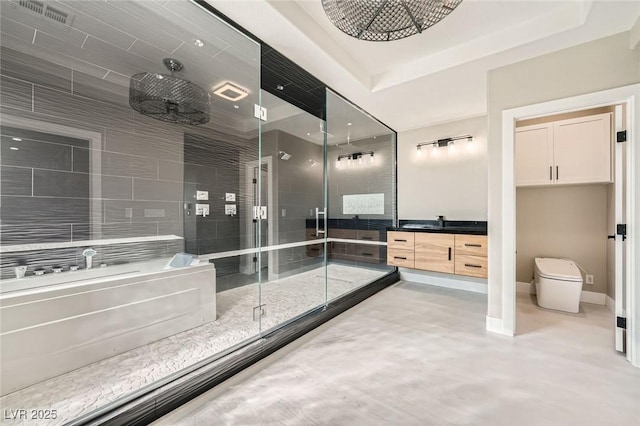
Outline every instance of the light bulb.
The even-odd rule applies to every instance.
[[[418,156],[422,156],[423,154],[422,148],[421,146],[417,146],[417,152]]]
[[[454,153],[455,151],[455,146],[454,141],[450,141],[449,143],[448,141],[447,149],[449,153]]]
[[[370,155],[369,162],[372,163],[374,162],[374,155],[372,152]]]

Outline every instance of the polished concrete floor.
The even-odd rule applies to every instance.
[[[640,369],[635,369],[613,349],[613,317],[606,307],[582,303],[580,314],[566,314],[537,308],[532,295],[518,295],[518,336],[512,339],[485,332],[486,295],[401,282],[369,299],[228,381],[157,421],[156,425],[517,425],[636,425],[640,418]]]

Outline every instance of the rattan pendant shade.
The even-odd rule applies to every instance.
[[[322,0],[323,7],[330,21],[343,32],[358,39],[370,41],[389,41],[401,39],[421,32],[435,24],[444,18],[460,4],[463,0]]]

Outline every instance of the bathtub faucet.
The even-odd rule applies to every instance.
[[[85,258],[86,265],[86,269],[92,269],[92,258],[97,254],[96,250],[95,250],[91,248],[86,248],[82,253],[82,254]]]

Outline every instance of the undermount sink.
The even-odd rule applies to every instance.
[[[401,228],[410,229],[421,229],[438,230],[442,230],[446,228],[444,226],[427,224],[405,224],[401,226],[403,227]]]

